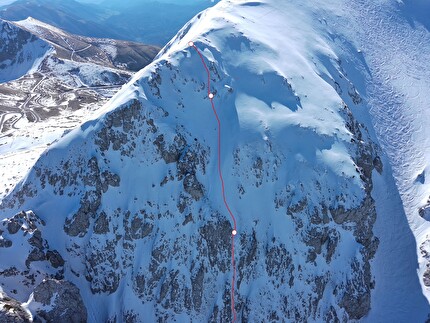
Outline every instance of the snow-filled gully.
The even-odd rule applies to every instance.
[[[212,109],[218,125],[218,147],[217,151],[218,169],[219,178],[221,183],[222,191],[222,197],[226,208],[233,222],[233,228],[231,236],[231,259],[232,271],[231,294],[231,309],[233,317],[231,321],[236,322],[237,316],[235,309],[235,301],[234,297],[235,291],[236,269],[235,267],[234,244],[234,239],[237,232],[237,226],[235,217],[228,204],[225,191],[225,187],[222,173],[221,164],[221,122],[218,115],[213,100],[215,95],[211,92],[210,83],[210,79],[211,75],[203,56],[200,51],[197,47],[193,42],[189,42],[189,46],[194,48],[201,59],[203,66],[206,71],[207,75],[207,80],[208,97],[211,103]]]

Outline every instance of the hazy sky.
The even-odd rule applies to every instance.
[[[0,0],[0,6],[5,5],[6,5],[15,1],[16,0]]]
[[[94,3],[99,3],[105,1],[103,0],[75,0],[79,2]],[[9,4],[17,0],[0,0],[0,6]],[[178,3],[182,2],[183,3],[188,2],[186,3],[201,2],[205,1],[203,0],[195,0],[181,1],[179,0]],[[175,0],[157,0],[155,1],[166,2],[170,2],[175,3]],[[207,0],[209,3],[209,1],[214,2],[213,0]]]

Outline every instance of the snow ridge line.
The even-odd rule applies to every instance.
[[[198,54],[206,71],[207,75],[207,81],[208,97],[211,103],[212,109],[218,125],[218,169],[219,177],[221,182],[223,202],[233,222],[233,228],[231,236],[231,244],[232,242],[231,253],[232,257],[231,259],[232,271],[233,271],[231,287],[231,309],[233,317],[232,323],[236,322],[237,316],[235,309],[235,300],[234,298],[235,290],[236,272],[234,250],[235,252],[234,243],[234,238],[237,233],[236,219],[232,212],[226,199],[225,186],[222,173],[221,166],[221,122],[214,104],[214,94],[210,90],[210,72],[208,67],[201,52],[193,42],[189,42],[189,46],[194,48]]]

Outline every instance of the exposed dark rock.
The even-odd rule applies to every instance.
[[[14,234],[17,233],[20,228],[21,228],[21,224],[16,221],[12,218],[8,223],[7,225],[7,229],[10,234]]]
[[[159,298],[162,305],[165,309],[173,310],[174,312],[179,313],[183,311],[183,307],[181,303],[183,298],[183,293],[180,286],[183,285],[183,280],[179,281],[179,270],[171,270],[166,276],[164,280],[161,285]]]
[[[85,277],[90,284],[90,286],[92,293],[107,293],[111,294],[117,290],[120,282],[121,273],[120,268],[120,264],[116,256],[117,240],[109,240],[102,244],[101,244],[97,240],[91,241],[88,247],[88,252],[85,257],[86,273]],[[95,243],[95,246],[92,246],[91,243]]]
[[[144,296],[145,290],[145,276],[142,274],[138,274],[134,277],[133,282],[133,289],[138,297],[142,298]]]
[[[7,248],[11,247],[13,243],[12,242],[12,241],[3,237],[3,238],[0,239],[0,248]]]
[[[348,94],[351,98],[354,104],[360,104],[362,101],[362,99],[357,91],[353,85],[352,84],[348,91]]]
[[[201,265],[196,274],[192,279],[192,296],[194,307],[197,311],[200,310],[201,306],[204,288],[203,282],[204,278],[204,267],[202,266]]]
[[[370,298],[371,300],[370,289],[371,287],[368,281],[369,279],[368,274],[360,270],[360,264],[357,262],[353,262],[351,266],[351,278],[347,282],[345,286],[345,291],[339,305],[344,308],[348,315],[349,319],[354,319],[358,320],[365,316],[370,310]]]
[[[49,250],[46,254],[46,259],[51,263],[52,267],[56,268],[64,266],[65,261],[59,253],[59,252],[55,250],[53,251]]]
[[[104,171],[101,175],[101,183],[103,191],[104,192],[106,192],[108,190],[109,186],[115,187],[119,187],[120,185],[120,178],[118,175],[111,173],[107,171]]]
[[[333,217],[334,221],[338,224],[342,224],[355,223],[356,225],[354,229],[354,235],[357,241],[362,244],[367,248],[372,244],[376,244],[375,248],[377,245],[376,239],[373,235],[372,228],[376,220],[376,212],[374,200],[371,196],[367,196],[359,207],[345,210],[342,205],[335,209],[330,207],[330,212]],[[374,252],[376,252],[376,248],[369,254],[370,258],[369,259],[373,258]]]
[[[103,211],[102,211],[97,219],[94,224],[94,233],[99,234],[104,234],[109,232],[109,222],[106,213]]]
[[[329,311],[325,314],[324,319],[325,322],[336,323],[340,323],[340,321],[337,314],[336,309],[332,306],[330,306]]]
[[[206,171],[206,167],[208,151],[201,146],[197,143],[192,146],[184,146],[184,150],[179,159],[177,163],[177,176],[179,180],[184,179],[182,178],[188,174],[196,174],[199,167],[203,175]],[[179,139],[175,140],[175,142],[178,142],[177,145],[188,145],[185,141],[182,136],[178,136]]]
[[[184,226],[189,223],[193,221],[193,218],[191,213],[187,215],[184,220],[182,224]]]
[[[316,276],[313,282],[313,290],[316,294],[316,298],[313,298],[312,303],[313,314],[315,318],[316,311],[318,307],[320,301],[322,300],[323,296],[327,283],[327,279],[323,276]]]
[[[333,255],[336,249],[339,239],[339,233],[335,229],[326,227],[314,227],[308,231],[304,239],[305,245],[312,247],[312,252],[315,253],[311,261],[315,260],[317,254],[320,255],[324,248],[326,254],[325,258],[327,263],[330,263]]]
[[[45,254],[39,249],[35,248],[34,247],[28,256],[25,262],[27,267],[29,267],[31,262],[38,261],[44,261],[45,259]]]
[[[209,258],[209,262],[211,267],[218,267],[221,272],[226,272],[229,268],[230,264],[231,250],[231,243],[230,239],[232,227],[229,221],[224,220],[216,223],[211,221],[200,228],[200,233],[202,237],[206,243],[201,247],[206,249],[205,255]]]
[[[105,126],[98,131],[95,142],[102,152],[108,151],[111,146],[114,151],[121,151],[121,155],[130,155],[131,151],[129,145],[128,135],[131,131],[133,127],[133,121],[137,120],[141,117],[140,112],[142,108],[142,103],[138,100],[134,100],[129,103],[108,114],[105,120]]]
[[[430,268],[427,268],[423,275],[423,281],[425,285],[425,286],[430,287]]]
[[[322,250],[322,246],[325,244],[328,239],[329,232],[329,228],[325,227],[315,227],[308,231],[305,239],[305,243],[309,246],[312,246],[314,250],[317,254],[320,254]]]
[[[192,202],[191,198],[189,196],[185,196],[185,195],[181,193],[180,195],[177,203],[177,207],[180,213],[182,214],[186,210],[187,206],[191,204]]]
[[[140,322],[139,317],[135,312],[130,310],[131,311],[126,311],[123,315],[123,322],[128,323],[136,323]]]
[[[21,303],[14,299],[8,296],[0,290],[0,322],[9,323],[26,323],[32,322],[32,318],[30,314],[25,310]]]
[[[327,246],[326,261],[328,265],[331,261],[334,254],[336,250],[336,248],[340,239],[340,235],[338,231],[334,230],[330,230],[329,233],[327,242]]]
[[[32,307],[36,307],[35,314],[35,321],[41,322],[45,320],[48,322],[65,322],[82,323],[87,322],[87,310],[81,296],[78,288],[73,284],[67,281],[61,281],[50,279],[44,281],[35,288],[33,295],[34,298],[32,303],[34,303]],[[50,310],[46,310],[46,306],[51,306]]]
[[[74,237],[75,236],[83,237],[87,233],[90,223],[90,218],[95,218],[96,212],[100,205],[101,201],[101,191],[87,191],[84,197],[81,201],[79,210],[72,218],[72,220],[66,219],[64,227],[64,231],[70,236]]]
[[[270,277],[275,277],[278,279],[287,275],[289,271],[289,268],[292,263],[292,259],[291,256],[283,245],[275,246],[269,249],[267,252],[265,261],[266,265],[266,271]],[[283,282],[278,282],[281,283]]]
[[[151,76],[148,80],[148,83],[151,88],[154,95],[160,99],[161,98],[161,94],[159,86],[161,85],[161,77],[159,73],[160,72],[160,68],[157,67],[155,71],[156,72],[151,72]]]
[[[237,285],[239,289],[243,281],[251,281],[257,277],[256,270],[254,269],[257,263],[257,254],[259,251],[259,245],[257,240],[255,231],[253,230],[251,234],[242,233],[240,237],[240,249],[241,251],[237,266],[238,270],[241,274],[237,278]]]
[[[124,226],[126,231],[125,234],[125,239],[130,240],[142,239],[146,237],[152,232],[153,228],[153,224],[145,222],[139,215],[134,215],[130,222],[128,222],[129,218],[129,214],[127,217],[127,214],[124,218]]]
[[[90,214],[84,211],[82,207],[81,205],[81,207],[77,213],[73,216],[72,220],[66,219],[64,230],[67,234],[73,237],[77,236],[82,237],[86,234],[90,224]]]
[[[419,209],[419,215],[424,219],[428,221],[430,221],[430,202],[429,204],[424,206]]]
[[[425,286],[426,286],[430,287],[430,240],[426,238],[421,244],[419,248],[420,250],[421,256],[423,257],[426,262],[426,269],[424,273],[422,278]]]
[[[9,195],[8,195],[2,200],[0,205],[0,209],[12,209],[16,207],[22,206],[27,199],[34,197],[37,193],[37,189],[35,189],[33,185],[28,183],[25,183],[20,190],[14,191]]]
[[[4,227],[6,224],[6,228],[10,234],[15,234],[22,228],[26,232],[33,232],[37,227],[37,225],[44,225],[44,222],[40,219],[31,211],[26,212],[22,211],[7,219],[7,221],[3,223]],[[4,231],[0,230],[0,234]],[[25,223],[25,229],[23,227]]]
[[[167,164],[176,162],[179,160],[181,153],[184,148],[184,146],[171,145],[170,146],[166,148],[166,144],[164,140],[164,135],[160,134],[154,141],[154,145],[157,147],[158,151],[164,160]]]
[[[383,165],[381,160],[379,156],[376,156],[373,160],[373,165],[376,171],[380,174],[382,174],[383,170]]]
[[[184,190],[192,196],[194,200],[198,201],[202,198],[204,194],[203,185],[199,182],[194,174],[187,174],[184,179],[183,182]]]
[[[30,244],[31,245],[40,250],[43,250],[44,248],[44,240],[43,240],[41,231],[38,229],[36,229],[28,240]]]
[[[294,205],[290,205],[287,209],[287,213],[290,215],[301,212],[307,207],[308,203],[306,198]]]

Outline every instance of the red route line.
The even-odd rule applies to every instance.
[[[226,199],[225,186],[221,168],[221,122],[219,118],[218,114],[213,101],[214,96],[210,91],[210,72],[208,67],[205,61],[203,56],[200,51],[193,42],[190,42],[189,45],[194,48],[200,57],[203,65],[207,73],[208,92],[208,96],[210,100],[212,108],[218,124],[218,169],[219,177],[221,182],[222,190],[222,195],[225,207],[230,215],[233,222],[233,229],[231,237],[232,243],[232,256],[231,261],[233,273],[231,286],[231,308],[233,315],[233,322],[236,322],[237,316],[235,309],[235,303],[234,298],[235,290],[236,270],[235,266],[234,245],[234,238],[237,233],[236,219],[232,212]]]

